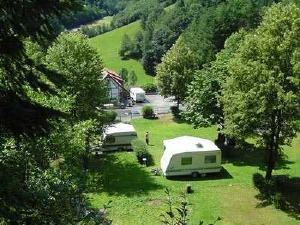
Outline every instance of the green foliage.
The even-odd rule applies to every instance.
[[[139,1],[130,1],[127,3],[125,8],[121,12],[114,16],[112,23],[113,27],[120,27],[126,25],[139,19],[144,16],[148,15],[152,12],[163,8],[162,7],[157,1],[137,0]]]
[[[133,86],[134,85],[137,83],[137,78],[138,80],[137,75],[134,70],[131,70],[128,76],[128,79],[129,85]]]
[[[117,113],[113,110],[109,110],[107,111],[103,111],[100,113],[99,113],[100,115],[98,116],[101,123],[104,124],[112,123],[116,118],[117,117]]]
[[[250,33],[240,45],[238,52],[230,62],[229,71],[231,75],[226,84],[223,98],[225,119],[226,123],[226,132],[231,135],[243,138],[254,134],[258,135],[260,143],[267,150],[267,169],[266,178],[271,179],[271,174],[280,150],[280,145],[289,144],[291,140],[295,135],[299,128],[293,121],[299,120],[300,114],[298,105],[300,101],[299,90],[299,66],[298,66],[300,43],[298,38],[300,27],[299,20],[300,12],[299,7],[293,4],[287,5],[278,4],[270,7],[266,12],[262,22],[258,28],[252,33]]]
[[[152,118],[153,116],[154,110],[153,112],[153,107],[150,105],[144,105],[142,108],[142,114],[144,118]]]
[[[185,102],[186,110],[182,113],[184,117],[196,127],[209,126],[215,123],[223,117],[223,106],[220,100],[220,96],[222,96],[222,87],[224,83],[229,75],[228,68],[228,62],[233,56],[247,32],[244,29],[239,32],[232,35],[226,40],[224,49],[216,55],[216,60],[209,64],[205,65],[203,69],[194,72],[194,79],[191,83],[188,88],[188,96]]]
[[[82,24],[86,24],[94,21],[98,19],[102,18],[107,15],[107,12],[101,8],[98,7],[94,5],[88,4],[84,4],[81,10],[79,11],[74,11],[70,14],[68,15],[64,15],[62,18],[62,25],[67,29],[72,29],[72,28],[81,26]]]
[[[161,214],[161,216],[163,219],[161,220],[162,224],[169,225],[187,225],[188,223],[188,218],[187,220],[188,212],[187,206],[188,204],[187,199],[185,195],[183,195],[181,196],[182,200],[181,202],[181,206],[177,208],[175,208],[178,215],[176,215],[173,208],[173,204],[171,198],[170,191],[167,187],[165,191],[165,192],[167,195],[167,202],[168,208],[169,208],[167,212]]]
[[[151,74],[155,74],[155,69],[156,65],[160,63],[162,57],[170,48],[174,44],[176,40],[187,26],[190,21],[190,18],[187,14],[185,6],[180,4],[174,4],[176,5],[167,11],[154,11],[144,20],[142,20],[142,26],[145,31],[144,39],[143,56],[142,60],[145,71]]]
[[[145,141],[143,141],[139,139],[134,139],[131,144],[132,146],[132,148],[135,153],[138,160],[140,164],[143,164],[143,158],[147,158],[145,159],[150,160],[150,156],[151,156],[148,151],[147,146],[144,142]]]
[[[144,90],[145,90],[146,93],[153,93],[157,92],[157,86],[155,84],[151,83],[147,83],[142,85],[141,84],[141,88]]]
[[[129,78],[128,75],[128,70],[126,68],[122,68],[119,73],[120,77],[121,76],[125,83],[127,83]]]
[[[119,56],[120,55],[122,59],[128,59],[130,57],[133,47],[133,43],[129,36],[126,34],[124,34],[119,52]]]
[[[111,31],[112,29],[109,25],[105,24],[101,24],[93,26],[85,25],[81,27],[80,26],[80,31],[85,35],[89,37],[89,38],[94,37],[101,34]]]
[[[181,37],[176,42],[176,43],[164,56],[161,63],[157,67],[157,76],[156,78],[158,87],[162,95],[173,95],[177,98],[179,102],[185,98],[187,94],[187,87],[191,82],[193,78],[192,71],[197,68],[197,64],[195,58],[195,56],[188,46],[185,43]]]
[[[47,62],[49,68],[60,73],[67,82],[64,87],[68,94],[75,98],[74,106],[72,110],[73,118],[80,119],[86,119],[94,116],[96,108],[105,102],[107,93],[105,84],[100,82],[99,78],[101,75],[102,63],[96,51],[87,43],[87,39],[83,35],[76,33],[63,33],[57,38],[55,42],[48,50],[46,58]]]

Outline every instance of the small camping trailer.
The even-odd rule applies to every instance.
[[[131,88],[130,91],[130,97],[134,100],[132,101],[139,102],[144,102],[146,100],[145,96],[145,92],[142,88],[134,87],[136,88]]]
[[[167,176],[190,175],[196,177],[201,174],[220,172],[221,168],[221,151],[212,141],[205,139],[188,136],[182,136],[172,139],[164,140],[163,143],[164,147],[164,151],[163,155],[161,159],[161,167],[163,174]]]
[[[118,124],[113,124],[105,128],[101,137],[100,148],[101,146],[102,151],[127,150],[132,149],[131,142],[133,140],[137,138],[137,133],[135,129],[132,125],[123,123],[116,123]]]

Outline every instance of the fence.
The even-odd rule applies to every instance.
[[[123,122],[128,122],[135,118],[140,118],[142,117],[142,113],[141,110],[124,110],[120,112],[118,112],[118,115],[116,119]],[[153,107],[153,109],[154,113],[158,116],[162,114],[167,114],[171,113],[171,112],[169,107]]]

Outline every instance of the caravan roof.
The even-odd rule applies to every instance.
[[[118,124],[113,124],[106,128],[105,131],[106,134],[125,133],[136,132],[136,131],[132,125],[130,124],[120,123],[116,123]]]
[[[212,141],[205,139],[189,136],[183,136],[172,139],[165,140],[163,141],[165,149],[165,153],[172,155],[179,153],[188,152],[197,152],[202,151],[200,152],[209,151],[220,150]]]
[[[142,88],[136,87],[133,88],[132,89],[131,87],[130,92],[135,93],[145,93],[145,92]]]

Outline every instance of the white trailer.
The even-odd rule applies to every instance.
[[[136,87],[135,88],[131,88],[130,91],[130,97],[134,100],[132,101],[139,102],[144,102],[146,100],[145,96],[145,92],[142,88]]]
[[[161,159],[161,167],[163,174],[167,176],[190,175],[196,177],[201,174],[204,175],[208,173],[213,173],[220,172],[221,168],[221,151],[212,141],[205,139],[188,136],[183,136],[172,139],[164,140],[163,143],[164,147],[164,151],[163,155]]]
[[[137,133],[135,129],[132,125],[123,123],[118,123],[109,126],[105,128],[103,134],[101,135],[101,139],[100,146],[102,151],[127,150],[132,149],[131,142],[133,140],[137,138]]]

